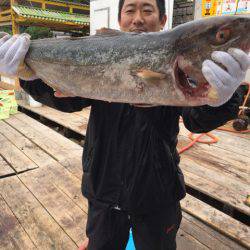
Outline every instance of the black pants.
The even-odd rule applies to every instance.
[[[168,208],[163,211],[142,216],[129,215],[128,213],[109,206],[94,202],[89,202],[89,207],[87,227],[87,235],[89,238],[89,243],[88,250],[125,250],[129,236],[129,229],[132,228],[134,242],[135,244],[136,250],[172,250],[176,249],[176,235],[180,225],[182,216],[181,211],[180,204],[178,203],[168,207]]]

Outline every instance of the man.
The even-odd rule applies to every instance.
[[[220,90],[220,99],[218,103],[212,103],[199,107],[175,107],[161,106],[150,108],[142,108],[120,103],[112,103],[75,97],[58,98],[60,94],[56,93],[39,79],[26,67],[19,68],[29,46],[29,40],[25,35],[16,37],[5,37],[0,40],[0,73],[10,73],[5,65],[12,68],[12,74],[18,75],[21,79],[21,87],[37,100],[47,105],[66,112],[78,111],[87,106],[91,106],[91,111],[83,154],[83,177],[82,188],[83,194],[89,201],[88,219],[86,233],[89,239],[88,246],[88,250],[120,250],[125,249],[129,234],[129,229],[132,228],[135,245],[137,250],[157,250],[176,249],[176,236],[181,220],[180,200],[185,196],[185,187],[182,173],[179,167],[179,157],[176,150],[179,117],[182,116],[185,125],[190,131],[200,133],[212,130],[237,116],[239,106],[242,102],[242,95],[236,90],[244,78],[246,70],[249,66],[250,57],[240,50],[233,50],[229,53],[221,52],[216,52],[211,56],[215,60],[220,61],[227,70],[220,67],[209,59],[203,63],[203,73],[206,79]],[[148,32],[159,31],[164,27],[166,20],[164,0],[119,0],[119,23],[122,31],[131,32]]]

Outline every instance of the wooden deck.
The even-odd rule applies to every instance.
[[[198,191],[209,196],[239,212],[249,216],[250,214],[250,207],[246,206],[244,203],[248,194],[250,194],[250,134],[241,134],[241,137],[235,133],[221,132],[223,131],[216,130],[211,133],[219,138],[219,142],[211,145],[203,144],[196,144],[189,150],[182,154],[181,167],[184,172],[188,185]],[[181,132],[179,138],[179,148],[189,143],[187,136],[188,132],[181,123]]]
[[[250,133],[244,134],[237,134],[216,130],[211,133],[219,138],[218,143],[212,145],[197,143],[190,149],[181,155],[181,167],[185,175],[186,182],[188,186],[222,203],[230,209],[238,211],[248,216],[250,215],[250,207],[246,206],[244,202],[248,194],[250,194],[250,149]],[[83,111],[69,114],[63,113],[48,107],[34,108],[29,107],[22,102],[20,105],[26,109],[55,122],[73,131],[82,135],[86,134],[87,125],[90,109],[84,109]],[[178,148],[188,145],[190,141],[188,137],[189,131],[180,123],[181,130],[179,137],[179,141]]]
[[[0,213],[0,249],[76,249],[83,240],[86,225],[87,203],[81,194],[80,187],[82,171],[81,162],[82,147],[71,141],[53,130],[24,114],[20,113],[4,121],[0,121],[0,138],[1,142],[0,155],[0,209],[5,212]],[[249,188],[249,181],[246,180],[249,175],[250,157],[247,153],[247,142],[249,147],[249,135],[244,136],[243,140],[232,134],[228,137],[224,132],[215,132],[226,137],[216,145],[209,146],[199,144],[189,151],[184,153],[182,157],[182,164],[187,184],[195,189],[231,206],[245,214],[249,215],[249,208],[244,204],[245,196]],[[183,220],[178,236],[178,249],[245,249],[250,246],[250,234],[247,226],[205,203],[188,194],[182,202]],[[65,114],[46,107],[42,107],[32,110],[36,113],[81,134],[85,134],[89,110],[72,114]],[[186,131],[182,128],[180,138],[180,145],[187,142]],[[219,149],[220,159],[216,156]],[[32,109],[26,105],[26,109]],[[226,149],[223,144],[227,144]],[[229,144],[230,139],[233,143]]]

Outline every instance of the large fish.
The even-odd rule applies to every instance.
[[[70,95],[113,102],[118,102],[136,104],[186,106],[204,105],[209,101],[216,101],[218,94],[208,83],[203,76],[201,70],[203,61],[210,58],[214,50],[227,51],[229,47],[239,48],[248,53],[250,46],[250,17],[244,16],[225,16],[208,18],[194,21],[181,25],[169,31],[152,33],[128,33],[106,29],[99,30],[98,35],[74,39],[47,39],[32,41],[30,49],[26,57],[25,61],[38,77],[54,88]]]

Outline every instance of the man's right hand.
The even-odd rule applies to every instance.
[[[0,32],[0,74],[1,74],[12,77],[18,77],[25,80],[34,80],[38,78],[32,70],[24,63],[24,59],[30,45],[30,37],[28,34],[24,34],[11,36],[9,34],[2,32]]]
[[[89,240],[86,236],[86,238],[83,243],[79,248],[78,250],[87,250],[88,244],[89,244]]]
[[[65,94],[59,91],[60,90],[55,90],[54,95],[55,97],[60,98],[71,97],[75,97],[69,94]]]

